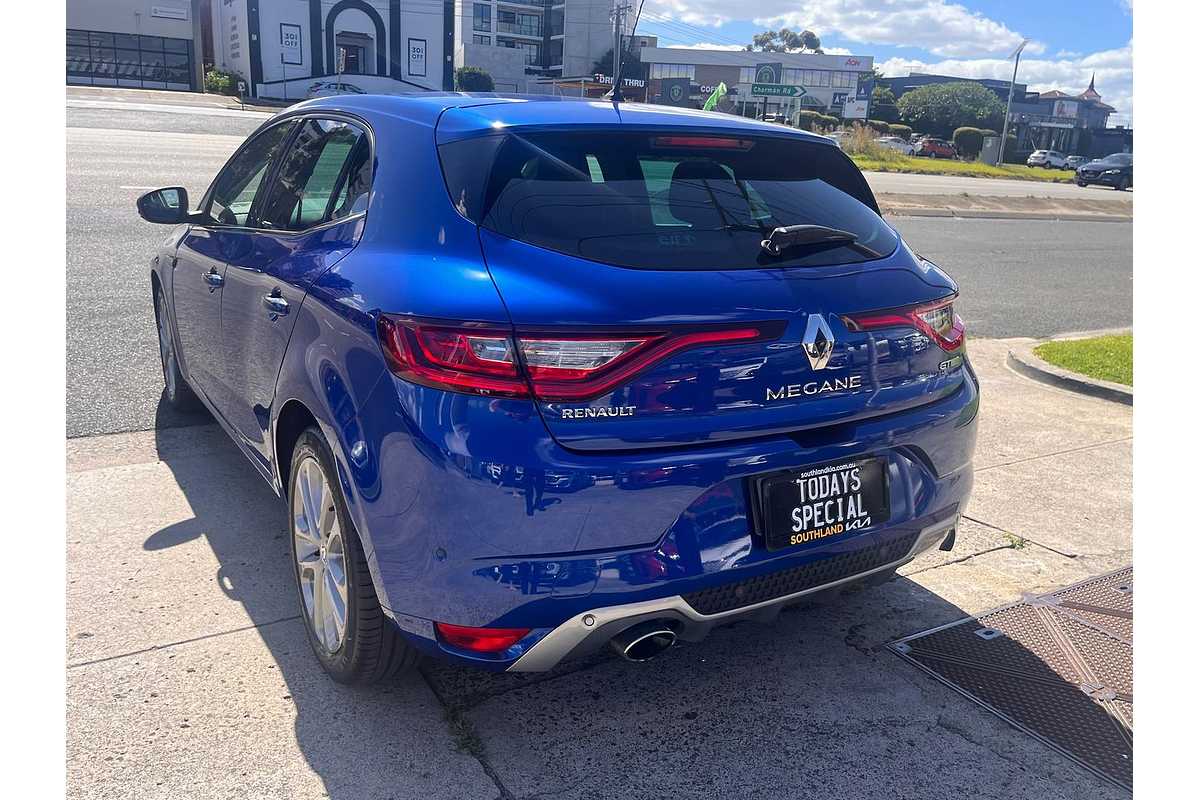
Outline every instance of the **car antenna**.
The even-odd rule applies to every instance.
[[[615,104],[624,100],[622,89],[622,76],[623,26],[623,17],[625,12],[632,10],[631,6],[622,4],[622,0],[614,0],[612,14],[613,22],[614,42],[612,63],[613,79],[612,90],[605,96]],[[636,29],[645,0],[640,0],[629,36],[631,44],[633,35]]]

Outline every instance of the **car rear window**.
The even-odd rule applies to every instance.
[[[856,263],[894,252],[898,237],[884,222],[864,177],[837,147],[795,139],[727,134],[683,134],[664,132],[509,132],[446,143],[439,147],[447,188],[456,207],[466,218],[500,235],[577,257],[622,266],[652,269],[735,269]],[[769,255],[760,244],[775,227],[800,224],[820,225],[854,233],[856,242],[827,242],[787,248],[778,256]]]

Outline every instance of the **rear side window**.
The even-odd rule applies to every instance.
[[[898,237],[883,221],[862,173],[837,148],[794,139],[745,136],[646,132],[586,132],[504,133],[444,144],[439,148],[447,187],[460,213],[485,228],[510,238],[578,257],[623,266],[653,269],[733,269],[854,263],[892,253]],[[789,247],[779,255],[769,255],[760,244],[775,227],[805,224],[826,226],[853,233],[858,240]]]
[[[369,144],[365,132],[357,126],[343,121],[326,119],[304,119],[301,123],[290,149],[283,160],[266,200],[258,214],[262,227],[298,231],[365,210],[370,186]]]

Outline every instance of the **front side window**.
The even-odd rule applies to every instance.
[[[227,163],[211,189],[207,212],[214,221],[222,225],[239,226],[248,225],[252,207],[263,180],[273,160],[285,142],[296,122],[290,120],[274,126],[258,134]]]
[[[445,144],[439,148],[447,187],[458,210],[482,227],[509,238],[581,258],[623,266],[652,269],[742,269],[855,263],[890,254],[899,241],[881,217],[869,188],[858,169],[834,146],[777,137],[641,132],[597,134],[539,133],[489,135]],[[761,242],[777,227],[802,224],[818,225],[850,232],[857,238],[791,247],[774,256],[764,250]]]
[[[293,231],[298,231],[365,210],[370,186],[369,144],[365,132],[357,126],[343,121],[324,119],[304,119],[300,126],[258,215],[262,227]]]

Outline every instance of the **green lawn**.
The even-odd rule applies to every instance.
[[[1133,357],[1132,334],[1102,336],[1089,339],[1047,342],[1035,348],[1035,354],[1051,364],[1098,379],[1132,386],[1133,376]]]
[[[1006,164],[999,167],[985,163],[913,157],[905,156],[894,151],[888,151],[879,157],[868,155],[851,155],[852,160],[864,171],[915,173],[1024,180],[1067,183],[1074,181],[1074,173],[1065,170],[1034,168],[1023,165]]]

